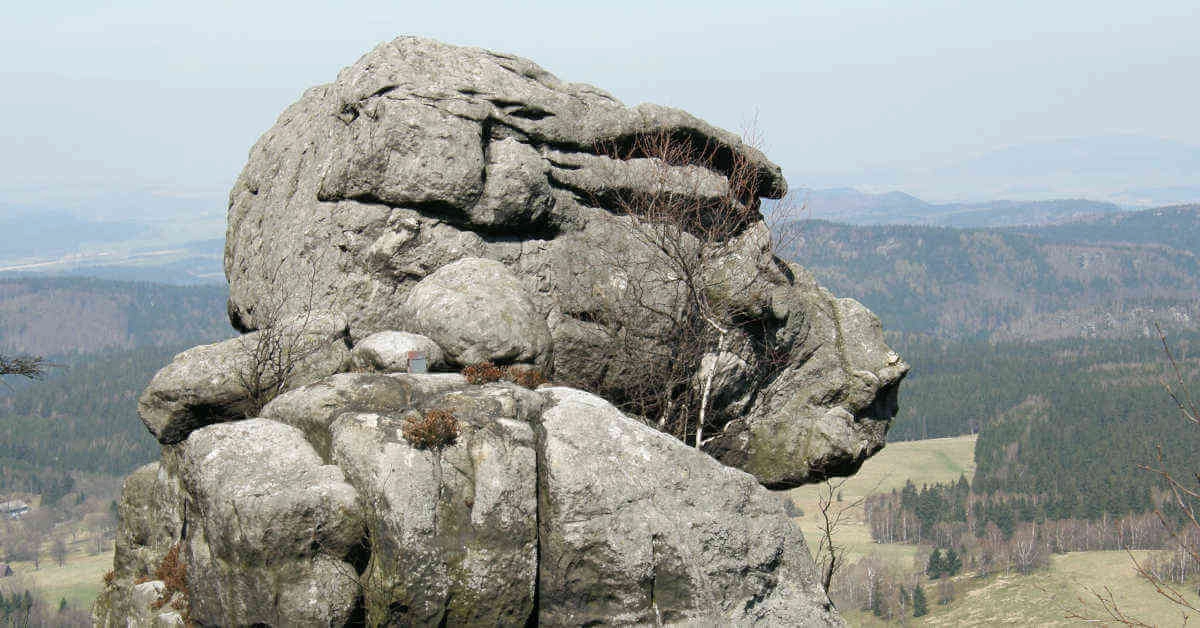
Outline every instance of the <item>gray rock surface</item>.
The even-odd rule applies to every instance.
[[[119,524],[115,541],[112,581],[106,583],[104,591],[93,609],[93,624],[108,627],[171,625],[168,618],[159,617],[173,613],[170,607],[155,609],[150,605],[158,599],[163,582],[155,580],[138,584],[141,579],[152,578],[168,552],[182,538],[185,495],[176,476],[170,471],[168,463],[154,462],[137,469],[126,478],[118,505]]]
[[[94,606],[99,625],[144,620],[134,585],[178,542],[189,573],[189,616],[203,625],[328,626],[368,620],[404,625],[624,625],[841,626],[818,583],[805,541],[770,489],[852,472],[882,445],[907,365],[885,345],[879,321],[857,302],[828,294],[807,272],[776,257],[758,211],[759,197],[780,197],[787,189],[779,168],[739,139],[681,111],[650,105],[629,108],[592,86],[564,83],[526,59],[412,37],[380,45],[328,84],[310,89],[259,139],[231,194],[225,256],[231,322],[246,336],[184,352],[155,376],[138,403],[140,418],[163,445],[161,461],[135,472],[124,488],[114,579]],[[713,384],[703,451],[654,429],[592,393],[559,385],[527,390],[509,382],[470,386],[460,374],[392,374],[409,334],[421,334],[451,367],[486,360],[545,369],[550,379],[618,393],[638,383],[641,366],[658,367],[677,359],[661,337],[672,331],[669,312],[687,298],[677,281],[652,266],[657,246],[634,232],[638,222],[621,203],[660,193],[707,210],[730,193],[733,163],[747,163],[756,189],[732,202],[744,218],[698,271],[707,299],[731,307],[744,322],[716,347],[700,347],[679,385],[688,391]],[[290,329],[296,369],[264,381],[268,395],[249,395],[243,383],[262,338]],[[661,161],[626,149],[659,132],[712,150],[711,162]],[[404,430],[433,410],[453,412],[459,425],[456,439],[430,448],[409,443]],[[685,254],[700,242],[686,232],[677,239]],[[618,360],[622,351],[645,364]]]
[[[187,496],[188,537],[185,545],[192,619],[207,625],[244,625],[258,623],[279,626],[317,626],[342,625],[350,616],[358,590],[357,567],[346,560],[362,539],[363,521],[355,489],[346,482],[341,468],[325,464],[296,428],[263,418],[207,426],[191,433],[181,448],[180,477]]]
[[[788,520],[777,497],[760,487],[751,476],[722,465],[673,438],[626,417],[601,398],[572,388],[545,388],[553,403],[541,418],[541,570],[539,585],[539,618],[544,625],[639,624],[814,626],[841,623],[815,579],[812,561],[801,532]]]
[[[792,344],[792,360],[760,395],[752,409],[733,420],[704,449],[723,462],[754,474],[765,486],[779,488],[794,486],[798,477],[813,478],[848,475],[857,471],[863,461],[883,447],[889,422],[898,409],[898,387],[909,366],[886,346],[878,319],[853,299],[838,299],[819,286],[808,272],[793,264],[797,284],[805,289],[778,292],[772,306],[805,313],[803,317],[792,315],[778,335],[784,345]]]
[[[383,331],[370,335],[355,344],[352,354],[358,363],[372,370],[385,373],[398,372],[408,372],[408,353],[414,351],[425,355],[428,368],[433,369],[443,366],[444,362],[443,353],[437,343],[427,337],[414,333],[395,331]]]
[[[403,374],[343,373],[289,391],[271,401],[262,411],[262,417],[300,428],[323,460],[330,460],[331,439],[329,427],[341,414],[348,412],[389,411],[423,406],[431,399],[452,389],[464,386],[467,380],[459,374],[431,374],[417,375]]]
[[[449,361],[462,366],[489,360],[498,363],[521,362],[545,362],[550,344],[550,334],[543,315],[538,312],[521,283],[505,265],[492,259],[464,258],[440,268],[419,282],[410,292],[404,307],[410,326],[434,340],[444,350]]]
[[[177,479],[160,462],[153,462],[137,469],[126,478],[118,505],[118,516],[122,525],[115,541],[114,572],[117,577],[134,579],[153,576],[170,547],[181,538],[183,514],[179,507],[183,494]]]
[[[176,593],[164,603],[158,604],[165,591],[165,583],[159,580],[152,580],[130,585],[128,589],[127,602],[119,615],[103,608],[103,613],[96,613],[93,618],[93,624],[98,627],[109,628],[181,628],[186,625],[180,612],[172,609],[171,605],[179,599],[181,594]]]
[[[344,369],[349,361],[348,334],[345,318],[336,314],[315,312],[291,317],[269,330],[262,330],[217,343],[195,347],[176,355],[173,361],[156,374],[139,399],[138,406],[139,417],[154,436],[163,444],[179,443],[193,430],[208,424],[242,418],[254,409],[248,390],[260,386],[263,392],[303,385]]]
[[[457,442],[440,449],[416,449],[402,438],[403,415],[347,413],[332,425],[334,458],[365,497],[373,549],[372,560],[365,575],[370,583],[368,605],[392,609],[387,616],[392,625],[522,625],[533,609],[537,577],[537,534],[536,463],[532,427],[517,411],[521,406],[512,388],[492,387],[479,392],[455,393],[434,405],[452,410],[462,423]]]
[[[405,37],[381,45],[339,74],[335,82],[308,90],[259,140],[231,193],[225,261],[232,321],[253,330],[274,304],[305,304],[345,314],[356,340],[387,329],[422,333],[440,345],[455,366],[482,360],[539,363],[551,378],[621,398],[627,382],[644,380],[627,356],[644,356],[660,367],[671,360],[672,349],[657,343],[671,322],[613,304],[634,302],[671,312],[685,296],[663,273],[638,272],[658,252],[632,234],[624,200],[665,195],[704,206],[729,194],[734,162],[748,164],[760,196],[779,197],[787,188],[778,166],[734,136],[678,110],[648,104],[629,108],[595,87],[562,82],[530,61],[499,53]],[[883,445],[904,363],[876,359],[890,353],[875,325],[846,305],[847,325],[831,312],[830,297],[802,271],[790,269],[771,251],[769,230],[761,220],[751,220],[724,245],[726,254],[704,270],[704,283],[748,321],[733,340],[740,364],[721,381],[705,434],[719,437],[706,446],[725,463],[752,470],[768,486],[782,488],[850,471]],[[706,164],[668,164],[624,150],[635,141],[661,132],[705,148],[715,157]],[[747,213],[757,217],[758,198],[742,198]],[[305,272],[278,273],[283,261]],[[844,372],[825,383],[820,374]]]
[[[96,606],[97,624],[117,626],[144,617],[132,581],[179,539],[188,571],[190,616],[203,624],[340,625],[352,616],[402,625],[521,625],[534,616],[540,625],[612,624],[812,626],[842,625],[816,581],[807,545],[776,497],[753,478],[627,416],[599,397],[575,389],[545,386],[534,392],[505,381],[473,387],[459,375],[338,374],[283,394],[263,411],[269,417],[214,424],[195,430],[182,442],[164,449],[163,461],[140,469],[127,483],[123,497],[117,583],[104,591]],[[433,409],[451,411],[460,423],[457,438],[441,447],[416,448],[403,437],[405,421]],[[309,442],[327,443],[322,455]]]

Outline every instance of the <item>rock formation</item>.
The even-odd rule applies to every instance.
[[[186,617],[202,625],[426,625],[597,624],[840,625],[820,586],[803,538],[770,491],[853,471],[882,445],[907,365],[885,346],[879,321],[856,301],[832,297],[802,268],[775,258],[757,200],[787,191],[780,169],[752,146],[681,111],[650,105],[628,108],[597,88],[560,81],[524,58],[402,37],[378,46],[328,84],[308,90],[257,143],[231,194],[225,259],[231,321],[245,336],[181,353],[153,379],[138,404],[141,419],[163,446],[162,459],[131,474],[123,490],[114,577],[95,607],[99,624],[180,622]],[[408,351],[424,352],[432,370],[453,370],[486,360],[520,369],[541,368],[553,382],[594,382],[600,390],[619,390],[629,372],[611,350],[639,321],[603,319],[605,302],[635,290],[620,270],[594,263],[597,251],[619,251],[633,261],[653,253],[629,234],[625,200],[661,193],[705,207],[733,189],[734,163],[749,168],[752,192],[736,201],[752,217],[720,244],[721,257],[704,269],[706,285],[735,306],[746,327],[700,362],[695,379],[712,385],[712,415],[702,452],[593,394],[557,384],[532,390],[507,382],[473,384],[455,373],[404,373]],[[712,160],[677,164],[625,149],[654,134],[704,148]],[[432,446],[407,437],[409,426],[442,411],[454,414],[458,431]],[[163,561],[173,549],[188,569],[186,604],[160,582]],[[645,302],[670,303],[671,288],[660,285],[638,293]],[[732,277],[753,277],[752,284],[733,289]]]

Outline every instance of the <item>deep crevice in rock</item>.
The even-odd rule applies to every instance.
[[[533,596],[531,611],[524,624],[526,628],[532,628],[540,625],[540,610],[542,582],[542,566],[544,558],[545,549],[543,545],[542,517],[546,496],[543,485],[546,469],[544,452],[545,436],[545,430],[542,421],[542,416],[548,408],[543,407],[540,413],[530,418],[530,424],[532,429],[534,440],[533,444],[535,457],[535,482],[534,486],[535,494],[535,520],[536,542]]]

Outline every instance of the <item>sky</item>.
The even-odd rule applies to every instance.
[[[1200,10],[1195,2],[802,2],[488,2],[211,2],[62,2],[7,5],[0,33],[0,208],[32,204],[131,212],[224,211],[224,198],[254,141],[306,87],[333,80],[339,70],[379,43],[407,33],[513,53],[532,59],[564,80],[597,84],[630,105],[647,101],[680,107],[735,132],[755,120],[770,157],[782,165],[793,187],[857,186],[868,190],[903,189],[937,201],[993,194],[972,182],[961,166],[1001,150],[1070,138],[1133,137],[1188,151],[1200,144],[1200,36]],[[1092,184],[1082,179],[1028,194],[1061,192],[1086,196]],[[1179,180],[1131,180],[1121,185],[1179,185]]]

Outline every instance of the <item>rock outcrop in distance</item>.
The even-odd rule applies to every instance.
[[[804,539],[770,491],[853,471],[882,445],[907,365],[885,345],[879,321],[857,302],[828,294],[802,267],[775,258],[757,202],[786,193],[780,168],[737,137],[678,110],[645,104],[631,109],[592,86],[563,83],[531,61],[412,37],[381,44],[326,85],[309,89],[257,143],[230,196],[225,260],[231,321],[245,336],[183,352],[153,378],[139,402],[139,416],[163,447],[161,459],[131,474],[124,487],[113,577],[95,606],[98,624],[195,622],[202,625],[483,625],[544,624],[841,625],[820,584]],[[753,189],[741,202],[751,217],[724,241],[702,284],[736,306],[740,328],[702,362],[712,392],[708,435],[698,449],[566,381],[619,391],[630,370],[615,359],[614,345],[633,342],[605,307],[613,298],[671,304],[670,283],[632,285],[624,270],[598,263],[599,251],[645,260],[648,243],[631,236],[625,200],[661,194],[703,206],[733,188],[731,163],[749,165]],[[405,373],[407,351],[421,351],[433,371],[453,371],[481,361],[543,371],[553,383],[532,390],[506,382],[474,384],[454,372]],[[698,166],[613,150],[656,134],[703,148],[712,158]],[[406,437],[408,426],[435,411],[456,416],[458,432],[430,447]],[[187,569],[187,592],[174,591],[159,569],[172,550]],[[648,363],[671,359],[657,347],[637,345]],[[733,291],[730,277],[753,277],[752,284]]]

